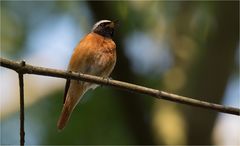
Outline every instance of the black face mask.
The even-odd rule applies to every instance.
[[[93,32],[105,37],[112,38],[114,33],[114,29],[108,26],[108,24],[111,22],[105,22],[107,23],[103,23],[98,26],[96,26],[98,27],[94,29]]]

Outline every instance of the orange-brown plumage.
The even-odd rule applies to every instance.
[[[111,38],[106,38],[98,34],[92,32],[92,33],[89,34],[82,39],[75,49],[71,58],[70,63],[68,68],[69,70],[79,72],[77,71],[84,72],[86,65],[86,63],[91,64],[99,64],[105,65],[104,63],[108,62],[109,61],[111,63],[115,63],[116,61],[116,46],[114,42]]]
[[[115,65],[116,61],[116,46],[114,42],[111,38],[109,32],[101,32],[98,26],[94,26],[93,32],[90,33],[83,38],[76,47],[70,60],[68,68],[69,71],[79,72],[99,76],[104,77],[108,77],[112,71]],[[75,80],[71,80],[67,82],[65,89],[63,110],[61,114],[57,125],[59,129],[63,129],[65,126],[74,108],[80,100],[84,93],[90,89],[97,87],[94,84]],[[111,24],[110,27],[111,27],[113,22],[107,20],[103,20],[104,23]],[[105,26],[108,27],[108,25]]]

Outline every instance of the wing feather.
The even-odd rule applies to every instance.
[[[68,79],[66,81],[64,93],[63,100],[63,105],[65,102],[67,94],[70,84],[71,81],[72,80]]]

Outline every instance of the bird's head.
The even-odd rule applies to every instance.
[[[100,20],[102,21],[98,21],[97,24],[96,22],[92,29],[92,33],[93,32],[105,37],[112,38],[114,33],[114,31],[117,21],[104,20]]]

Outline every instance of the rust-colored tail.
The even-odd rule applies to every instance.
[[[66,106],[64,103],[64,106],[62,110],[62,112],[58,121],[57,126],[59,130],[62,130],[66,125],[69,119],[73,109],[69,109],[69,106]]]
[[[72,82],[69,88],[65,102],[63,106],[62,112],[58,121],[57,126],[59,130],[62,130],[66,125],[71,115],[71,114],[75,107],[78,103],[83,95],[86,91],[86,86],[84,86],[76,81],[72,81]]]
[[[75,107],[77,105],[81,98],[84,94],[85,93],[87,88],[81,84],[78,83],[78,81],[71,81],[71,84],[68,90],[68,92],[66,96],[65,94],[66,98],[65,103],[64,103],[62,111],[59,119],[57,125],[58,129],[61,130],[65,127],[71,115],[71,114]]]

